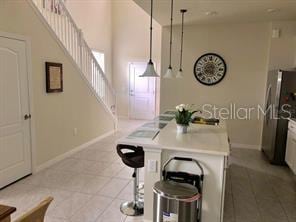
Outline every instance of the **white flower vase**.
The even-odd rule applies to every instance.
[[[188,126],[186,125],[177,124],[177,133],[180,134],[186,134],[187,132]]]

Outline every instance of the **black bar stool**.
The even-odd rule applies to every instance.
[[[143,215],[144,211],[144,204],[143,200],[141,200],[139,193],[139,168],[145,167],[144,166],[144,152],[142,147],[132,146],[133,145],[118,144],[117,147],[117,152],[118,154],[121,158],[124,164],[132,168],[134,168],[133,179],[134,177],[134,200],[132,201],[125,202],[121,204],[120,209],[123,214],[130,216],[136,216]]]

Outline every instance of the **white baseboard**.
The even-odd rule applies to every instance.
[[[121,120],[119,119],[125,120],[129,120],[129,117],[128,116],[118,115],[118,119]]]
[[[234,148],[239,148],[248,149],[261,150],[261,146],[259,145],[242,144],[238,143],[231,143],[231,147]]]
[[[36,173],[37,173],[53,165],[62,160],[67,158],[76,153],[94,144],[107,137],[111,135],[116,131],[114,130],[113,130],[91,140],[72,149],[67,152],[56,157],[38,166],[33,170],[33,174]]]

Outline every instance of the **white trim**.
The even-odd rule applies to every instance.
[[[32,171],[33,173],[35,166],[36,168],[37,160],[37,152],[36,139],[35,114],[34,110],[33,91],[33,79],[32,62],[31,43],[30,39],[29,41],[28,39],[26,46],[27,59],[28,81],[28,87],[29,99],[30,113],[32,117],[30,120],[31,132],[31,147],[32,167]]]
[[[23,35],[19,35],[19,34],[12,33],[0,31],[0,37],[10,38],[11,39],[25,41],[25,42],[29,41],[29,38]]]
[[[118,115],[118,120],[129,120],[129,117],[127,116],[122,115]]]
[[[20,41],[24,41],[26,46],[26,63],[27,67],[28,87],[28,93],[29,111],[32,117],[30,120],[30,142],[31,148],[30,146],[31,156],[31,172],[33,172],[36,165],[36,161],[37,157],[36,152],[36,146],[35,115],[34,109],[33,94],[33,84],[32,63],[31,43],[31,39],[26,36],[25,36],[17,34],[5,32],[0,31],[0,37],[2,37]]]
[[[242,144],[239,143],[231,143],[231,148],[237,148],[250,149],[261,150],[261,146],[259,145]]]
[[[39,172],[53,165],[62,160],[67,158],[76,153],[94,144],[107,137],[111,135],[116,131],[112,130],[108,132],[87,142],[76,147],[70,150],[65,153],[58,156],[42,164],[35,168],[33,172],[34,174]]]

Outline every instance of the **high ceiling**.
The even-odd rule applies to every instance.
[[[223,23],[249,22],[264,21],[291,20],[296,19],[296,0],[174,0],[174,24],[181,24],[180,8],[188,9],[185,19],[186,24],[200,24]],[[171,0],[154,0],[154,19],[163,26],[170,24],[170,4]],[[133,0],[148,13],[150,13],[150,0]]]

